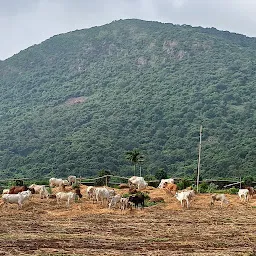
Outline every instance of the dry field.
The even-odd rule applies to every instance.
[[[151,197],[161,196],[165,198],[165,202],[140,210],[128,210],[121,214],[120,209],[110,210],[97,204],[93,204],[84,197],[81,202],[74,203],[68,210],[65,205],[57,205],[54,199],[47,200],[38,198],[37,195],[24,205],[23,209],[17,210],[17,205],[10,205],[0,209],[0,255],[105,255],[215,255],[247,255],[256,255],[256,198],[250,200],[248,205],[239,202],[238,196],[232,195],[227,196],[231,203],[229,207],[225,206],[222,210],[217,204],[212,210],[209,206],[210,194],[197,195],[190,210],[181,209],[180,205],[175,198],[167,196],[161,189],[148,189]],[[86,187],[84,185],[81,193],[84,193]],[[123,194],[126,190],[119,190]]]

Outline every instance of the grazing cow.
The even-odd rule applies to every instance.
[[[68,181],[66,180],[54,178],[50,178],[49,181],[49,186],[52,187],[56,187],[54,186],[58,187],[61,187],[67,185],[68,185]]]
[[[61,200],[66,201],[67,201],[67,207],[69,207],[71,201],[75,201],[76,195],[75,193],[71,192],[66,193],[64,192],[60,192],[56,193],[56,195],[57,203],[59,204]]]
[[[215,201],[220,201],[221,203],[221,209],[223,205],[223,203],[224,203],[228,204],[229,202],[226,198],[225,194],[213,194],[211,197],[211,206],[214,206]]]
[[[33,195],[35,192],[36,191],[32,188],[28,188],[25,184],[24,186],[14,186],[10,188],[9,193],[10,194],[19,194],[17,193],[25,191],[30,190]]]
[[[110,201],[109,205],[109,209],[114,208],[115,208],[118,203],[120,203],[121,197],[121,195],[115,195],[115,197],[114,195]]]
[[[129,201],[129,198],[121,198],[120,201],[120,207],[121,211],[125,210],[131,207],[131,205]]]
[[[243,201],[243,198],[245,202],[248,202],[249,200],[249,190],[247,189],[239,189],[238,194],[238,195],[240,199],[240,201]]]
[[[245,187],[246,190],[247,188],[249,192],[249,196],[253,197],[253,196],[255,193],[255,189],[252,187]]]
[[[176,195],[175,194],[178,190],[178,188],[176,184],[170,183],[165,182],[163,185],[163,189],[167,192],[165,193],[171,193],[172,195]]]
[[[161,181],[158,187],[159,188],[163,188],[163,187],[165,183],[174,184],[174,179],[170,178],[168,179],[161,179]]]
[[[88,186],[86,190],[87,198],[89,199],[94,201],[92,202],[96,201],[96,195],[95,190],[96,188],[92,186]]]
[[[148,185],[147,181],[146,183],[143,177],[132,176],[128,181],[128,183],[131,187],[132,183],[133,185],[137,185],[138,189],[138,190],[145,189]]]
[[[18,204],[18,207],[21,208],[25,201],[29,199],[30,198],[32,193],[28,190],[26,191],[20,192],[17,194],[4,194],[2,197],[3,202],[6,204],[8,203],[13,204]]]
[[[192,199],[192,198],[195,194],[193,190],[189,190],[189,191],[176,192],[175,197],[176,197],[178,201],[180,201],[182,207],[185,207],[185,201],[188,209],[189,208],[189,204]]]
[[[144,208],[144,204],[145,198],[143,194],[138,194],[134,196],[130,196],[128,200],[130,201],[128,202],[134,203],[136,209],[137,207],[138,209],[139,203],[141,206],[141,208]]]
[[[49,193],[48,192],[45,185],[39,185],[33,184],[28,187],[31,189],[33,188],[35,190],[35,194],[39,194],[41,199],[46,198],[48,198]]]
[[[68,180],[69,185],[72,185],[76,183],[77,181],[77,180],[76,176],[70,176],[69,175]]]

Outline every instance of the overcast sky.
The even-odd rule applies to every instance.
[[[226,30],[251,36],[256,36],[256,0],[0,0],[0,59],[5,59],[32,45],[39,43],[54,35],[78,29],[87,28],[108,23],[114,20],[129,18],[137,18],[147,20],[152,20],[177,24],[186,24],[194,26],[210,27],[214,27],[221,30]]]

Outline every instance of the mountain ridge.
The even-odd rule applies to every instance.
[[[113,173],[131,174],[131,168],[124,158],[124,152],[133,148],[138,148],[148,157],[143,167],[148,175],[163,167],[171,175],[192,176],[196,169],[199,126],[204,125],[202,172],[205,177],[222,177],[246,175],[255,175],[254,145],[255,109],[253,102],[255,95],[254,83],[255,75],[255,39],[220,31],[193,27],[138,20],[120,20],[102,26],[70,32],[52,37],[40,44],[31,47],[0,63],[0,83],[2,92],[0,110],[2,121],[0,151],[2,176],[32,175],[37,176],[51,174],[58,176],[71,172],[80,175],[95,175],[99,169],[110,169]],[[70,106],[64,102],[84,96],[85,101]],[[248,138],[242,132],[251,133]],[[240,139],[245,147],[240,146]]]

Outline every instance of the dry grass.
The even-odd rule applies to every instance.
[[[0,255],[88,255],[200,255],[236,255],[251,256],[256,254],[256,211],[255,206],[256,200],[252,199],[248,205],[240,203],[236,195],[227,195],[231,205],[222,209],[216,204],[214,208],[210,210],[210,194],[197,195],[190,209],[181,209],[179,202],[174,198],[159,189],[148,188],[147,190],[151,197],[163,197],[166,203],[162,203],[140,210],[127,211],[123,213],[119,210],[110,210],[98,204],[94,204],[83,197],[81,202],[73,203],[69,209],[64,205],[57,205],[54,199],[45,200],[35,197],[29,202],[25,204],[23,210],[17,210],[16,204],[0,209],[1,224],[0,229]],[[128,189],[116,190],[120,193],[126,193]],[[84,196],[86,187],[82,186],[82,193]]]

